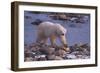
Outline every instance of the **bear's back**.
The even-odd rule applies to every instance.
[[[57,24],[50,22],[42,22],[38,27],[38,31],[43,32],[45,35],[46,36],[48,37],[55,32],[56,28],[55,25]]]

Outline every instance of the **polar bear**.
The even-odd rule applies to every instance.
[[[48,38],[49,38],[52,46],[55,47],[56,46],[56,42],[55,42],[58,37],[61,43],[62,43],[63,47],[67,48],[68,47],[67,44],[65,35],[67,31],[61,24],[49,22],[50,21],[45,21],[43,22],[39,21],[37,22],[31,23],[37,25],[38,25],[37,30],[37,38],[36,42],[40,42],[38,43],[42,42],[40,43],[46,43]]]

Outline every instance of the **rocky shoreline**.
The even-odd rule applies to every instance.
[[[55,60],[61,60],[76,59],[89,59],[90,57],[90,47],[87,43],[85,44],[74,44],[73,46],[69,46],[70,50],[69,48],[69,51],[65,51],[64,48],[63,50],[61,46],[60,46],[53,48],[52,46],[45,44],[33,43],[29,45],[25,44],[24,47],[24,60],[25,62],[34,61],[40,61]]]

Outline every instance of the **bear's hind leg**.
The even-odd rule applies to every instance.
[[[37,38],[36,41],[38,43],[42,44],[46,44],[47,39],[44,35],[39,33]]]

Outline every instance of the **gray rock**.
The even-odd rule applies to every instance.
[[[37,51],[38,50],[34,47],[32,47],[31,50],[33,52]]]
[[[55,60],[63,60],[63,58],[59,56],[55,56]]]
[[[90,56],[88,55],[90,55],[90,51],[88,51],[88,50],[84,48],[84,52],[83,50],[84,55]]]
[[[25,61],[33,61],[33,58],[32,57],[29,57],[25,58]]]
[[[65,51],[61,49],[60,49],[56,51],[55,54],[57,56],[64,57],[66,55],[66,51]]]
[[[45,61],[48,60],[44,57],[41,57],[37,60],[40,61]]]
[[[53,54],[51,55],[47,55],[47,59],[50,60],[54,60],[56,56]]]
[[[46,48],[41,48],[40,51],[41,52],[44,54],[49,55],[54,53],[55,52],[55,48],[51,48],[50,47]]]
[[[31,50],[28,50],[28,49],[24,51],[24,56],[27,57],[34,57],[34,55]]]

